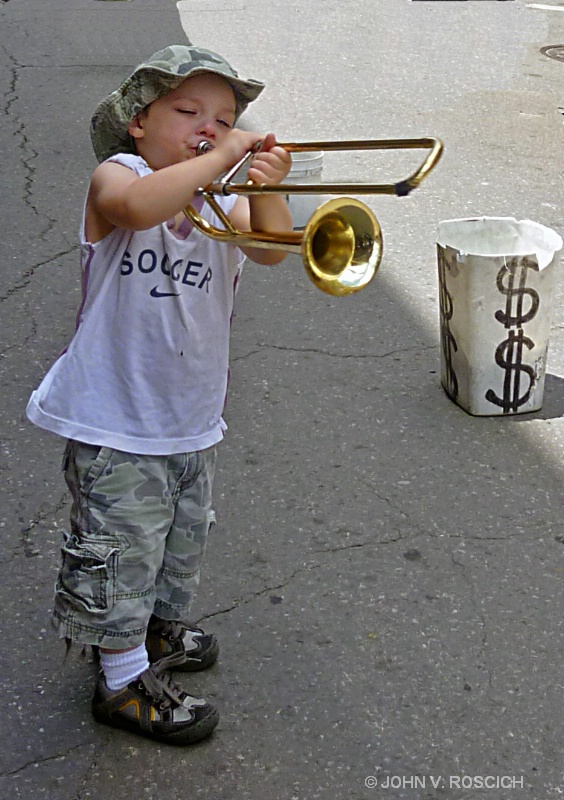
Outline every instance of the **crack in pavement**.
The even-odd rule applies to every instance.
[[[11,287],[9,287],[4,295],[0,295],[0,302],[4,302],[10,298],[16,293],[28,286],[31,282],[36,270],[52,263],[58,259],[68,255],[80,249],[79,245],[73,246],[66,250],[61,251],[55,254],[44,261],[39,262],[27,270],[22,276],[20,282]]]
[[[266,587],[259,591],[253,593],[246,597],[235,600],[231,606],[219,610],[206,615],[202,616],[198,622],[216,617],[230,612],[238,608],[251,602],[256,599],[269,593],[286,587],[297,575],[321,568],[322,564],[311,564],[295,571],[278,585],[270,586]]]
[[[39,525],[54,517],[68,504],[69,496],[66,491],[56,505],[44,511],[45,504],[42,505],[35,516],[30,520],[28,524],[21,529],[21,543],[24,555],[28,558],[37,556],[41,551],[33,547],[33,531]]]
[[[36,216],[47,221],[43,229],[37,233],[39,239],[44,239],[48,232],[53,228],[57,221],[46,214],[42,214],[33,201],[33,193],[36,169],[33,162],[39,158],[39,153],[32,145],[27,133],[26,122],[16,113],[12,113],[12,108],[19,99],[18,84],[21,72],[26,69],[27,65],[20,63],[13,54],[4,47],[3,49],[8,59],[11,63],[9,87],[4,96],[5,100],[3,108],[4,116],[9,118],[12,124],[14,136],[18,142],[18,148],[20,152],[20,159],[24,174],[23,183],[23,194],[22,199],[25,205]]]
[[[386,539],[373,540],[357,542],[349,544],[330,547],[323,549],[309,551],[314,554],[335,553],[343,551],[355,549],[361,549],[365,547],[374,547],[385,546],[403,541],[415,537],[413,536],[421,535],[422,532],[401,534],[398,529],[396,531],[396,535]]]
[[[258,342],[259,349],[251,350],[247,353],[234,357],[232,361],[241,361],[260,353],[265,349],[272,349],[286,352],[305,353],[327,356],[332,358],[362,360],[363,359],[381,359],[405,353],[422,352],[430,350],[436,350],[439,345],[431,345],[422,347],[402,348],[379,354],[369,353],[364,354],[352,353],[337,353],[332,351],[315,348],[297,347],[277,345],[266,342]]]
[[[27,136],[25,122],[15,114],[11,114],[12,107],[19,98],[17,87],[21,71],[25,68],[5,47],[4,51],[12,65],[10,72],[11,77],[4,107],[4,115],[13,119],[15,137],[19,138],[19,148],[21,152],[21,162],[24,168],[24,203],[39,217],[39,211],[32,201],[32,189],[35,170],[31,162],[38,158],[39,154],[32,146]]]
[[[36,768],[41,765],[53,761],[64,760],[68,755],[84,747],[92,747],[92,743],[83,743],[72,747],[63,753],[45,757],[40,759],[27,762],[16,769],[5,772],[0,772],[0,778],[15,776],[20,774],[29,768],[32,767]]]

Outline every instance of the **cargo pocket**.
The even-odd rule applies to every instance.
[[[62,564],[55,588],[56,593],[64,598],[73,606],[93,614],[102,614],[107,612],[114,606],[116,590],[116,577],[120,547],[118,538],[106,535],[93,535],[86,533],[70,535],[63,530]]]

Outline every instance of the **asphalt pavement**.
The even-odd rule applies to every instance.
[[[41,0],[0,1],[1,127],[0,234],[2,261],[0,370],[1,510],[1,665],[0,800],[86,800],[92,798],[167,800],[368,800],[553,800],[564,792],[564,590],[563,454],[564,448],[564,320],[561,280],[555,291],[543,407],[537,413],[474,417],[452,402],[441,388],[436,235],[439,221],[456,217],[507,216],[533,220],[564,234],[562,191],[564,3],[411,1],[407,0],[292,0],[284,5],[267,0]],[[289,141],[437,136],[446,145],[442,162],[410,198],[369,197],[385,235],[381,269],[368,289],[350,298],[330,298],[311,284],[297,255],[275,268],[247,266],[233,324],[232,377],[216,486],[216,525],[194,610],[196,620],[220,637],[222,656],[213,669],[180,682],[220,706],[221,722],[212,739],[193,748],[169,748],[95,724],[88,712],[96,666],[58,642],[50,626],[51,598],[70,503],[60,471],[62,442],[25,421],[27,397],[71,337],[80,296],[77,232],[84,196],[95,162],[87,132],[92,109],[146,54],[186,38],[227,55],[243,75],[266,80],[267,90],[241,122]],[[421,154],[346,154],[324,157],[323,180],[399,180],[420,160]]]

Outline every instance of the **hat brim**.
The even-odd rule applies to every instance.
[[[236,119],[244,112],[249,104],[255,100],[264,89],[264,83],[256,80],[244,80],[233,74],[229,65],[204,66],[197,62],[187,62],[185,71],[176,74],[167,69],[147,63],[139,65],[131,75],[113,92],[98,105],[91,120],[90,133],[92,143],[97,159],[101,162],[120,152],[135,153],[135,146],[128,132],[129,125],[136,115],[151,103],[176,89],[187,79],[199,74],[215,74],[226,80],[233,90],[236,101]]]

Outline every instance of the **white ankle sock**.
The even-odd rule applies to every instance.
[[[107,686],[111,690],[118,690],[123,688],[148,668],[149,664],[145,643],[131,650],[111,653],[100,651],[101,664]]]

